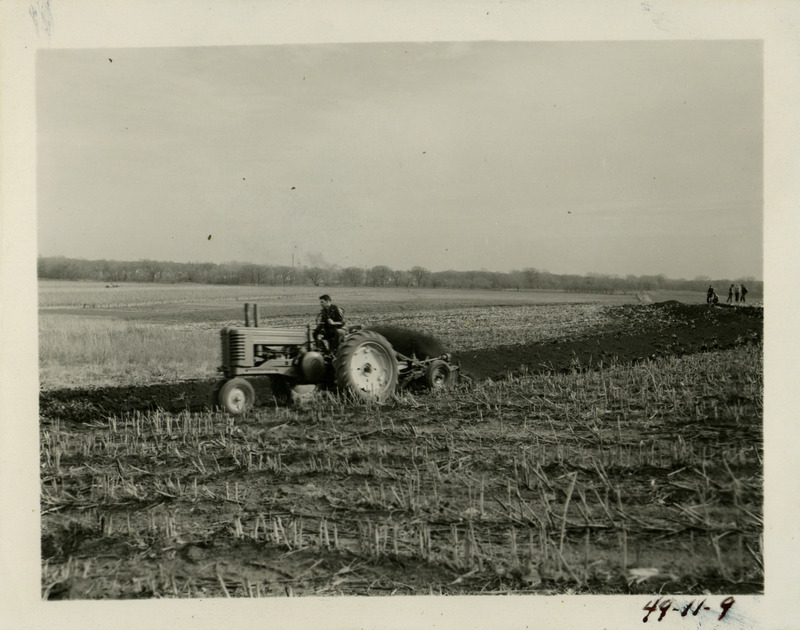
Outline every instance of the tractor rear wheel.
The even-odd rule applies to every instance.
[[[432,390],[447,389],[452,385],[454,375],[449,365],[446,361],[438,359],[432,362],[428,365],[425,374],[426,385]]]
[[[232,415],[240,415],[244,413],[253,406],[255,399],[255,392],[253,386],[246,380],[238,377],[227,381],[221,386],[218,396],[218,403],[222,409]]]
[[[367,330],[362,330],[351,335],[342,342],[338,350],[334,363],[337,386],[350,392],[360,399],[367,401],[383,401],[394,393],[398,380],[398,366],[394,351],[390,343],[380,334]]]

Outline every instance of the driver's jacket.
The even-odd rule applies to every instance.
[[[327,338],[334,335],[336,330],[344,326],[344,311],[334,304],[332,304],[328,307],[323,307],[320,312],[317,318],[317,325],[314,333],[323,332]],[[341,323],[332,325],[328,323],[328,319]]]

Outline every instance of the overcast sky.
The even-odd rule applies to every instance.
[[[37,60],[38,237],[39,255],[132,260],[291,262],[407,268],[508,270],[535,267],[556,273],[665,274],[670,277],[762,277],[763,50],[760,41],[707,41],[667,42],[521,43],[493,42],[300,45],[195,48],[39,50]]]

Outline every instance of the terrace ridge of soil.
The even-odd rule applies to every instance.
[[[565,339],[557,339],[519,345],[507,345],[465,352],[453,351],[453,360],[478,380],[497,380],[518,372],[560,372],[593,369],[611,364],[628,364],[659,357],[678,356],[727,349],[743,344],[760,342],[763,337],[763,308],[759,306],[700,305],[685,304],[673,300],[648,305],[625,305],[610,307],[614,323],[607,328],[591,335]],[[58,417],[64,421],[87,422],[125,413],[162,410],[169,413],[196,412],[208,409],[209,393],[216,378],[130,386],[54,390],[40,392],[40,418]],[[435,338],[385,326],[380,329],[401,353],[436,356],[445,350]],[[271,399],[268,378],[251,379],[257,390],[257,399],[263,402]]]
[[[592,369],[613,363],[626,364],[668,356],[681,356],[703,352],[728,349],[744,343],[760,342],[763,338],[763,308],[695,305],[683,304],[673,300],[649,305],[626,305],[612,308],[617,323],[594,335],[517,345],[505,345],[490,349],[454,354],[454,358],[464,369],[480,379],[497,379],[522,370],[533,372],[551,371],[562,372],[577,369]]]

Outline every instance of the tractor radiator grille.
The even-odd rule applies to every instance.
[[[222,348],[222,357],[224,366],[234,366],[244,363],[246,359],[246,340],[244,335],[240,331],[234,330],[224,330],[221,332]]]

